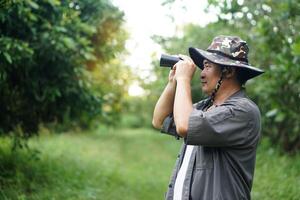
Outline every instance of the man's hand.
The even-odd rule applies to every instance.
[[[173,84],[174,83],[176,82],[175,77],[176,68],[175,64],[171,70],[170,69],[169,76],[169,83]]]
[[[195,72],[196,68],[196,66],[191,58],[185,55],[179,55],[179,57],[183,60],[181,60],[174,65],[175,69],[175,78],[178,82],[179,79],[184,79],[190,81],[191,81],[192,78]]]

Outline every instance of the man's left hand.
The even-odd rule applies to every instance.
[[[179,79],[185,79],[191,81],[192,78],[195,72],[196,68],[196,66],[191,58],[185,55],[179,55],[179,57],[183,60],[181,60],[175,64],[176,67],[175,78],[178,82]]]

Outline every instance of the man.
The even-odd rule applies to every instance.
[[[175,64],[169,75],[169,81],[155,107],[153,117],[153,126],[168,134],[173,135],[178,138],[183,138],[184,142],[176,163],[166,196],[167,200],[240,200],[249,199],[253,180],[256,150],[260,134],[260,112],[256,105],[246,97],[243,87],[246,81],[263,73],[260,69],[250,66],[248,62],[248,47],[246,42],[235,36],[217,36],[206,51],[194,48],[188,49],[191,57],[180,55],[181,60]],[[193,105],[191,98],[191,88],[190,83],[196,68],[196,64],[201,70],[202,91],[210,97]]]

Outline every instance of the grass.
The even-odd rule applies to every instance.
[[[123,129],[119,130],[111,129],[101,129],[90,133],[42,134],[37,138],[32,138],[29,143],[31,149],[38,149],[39,153],[37,155],[25,150],[17,152],[10,152],[10,140],[4,138],[0,139],[0,199],[33,200],[72,200],[120,200],[150,200],[163,199],[181,142],[150,129]],[[270,148],[270,144],[265,139],[258,150],[256,170],[252,195],[254,200],[264,199],[269,200],[283,199],[292,200],[300,199],[300,159],[299,155],[292,157],[280,155],[278,150]]]
[[[293,156],[282,155],[278,149],[270,147],[273,146],[266,139],[261,142],[259,146],[257,154],[254,181],[252,192],[252,200],[258,200],[262,199],[265,200],[300,200],[300,154]]]

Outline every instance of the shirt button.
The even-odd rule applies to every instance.
[[[172,188],[172,184],[169,184],[168,187],[171,188]]]

